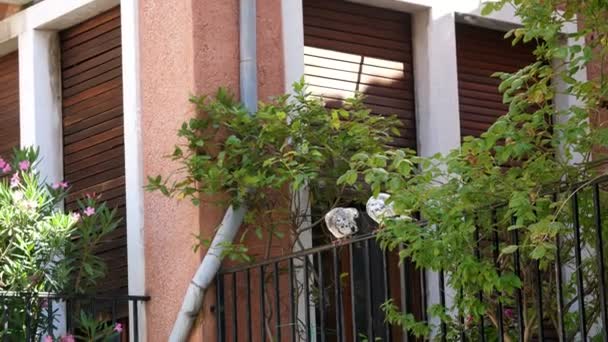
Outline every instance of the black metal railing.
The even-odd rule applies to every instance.
[[[400,264],[397,251],[387,251],[380,249],[373,234],[355,237],[339,244],[331,244],[260,262],[223,269],[217,277],[217,328],[219,341],[401,341],[416,340],[413,335],[387,323],[381,305],[391,299],[401,312],[408,313],[414,321],[435,322],[431,334],[438,340],[509,341],[608,341],[608,309],[606,301],[606,254],[608,231],[602,224],[608,220],[608,177],[603,177],[567,188],[561,187],[545,195],[560,205],[555,208],[555,222],[561,223],[555,232],[535,237],[542,240],[542,251],[526,250],[522,247],[511,253],[501,254],[505,247],[512,245],[523,246],[520,240],[531,236],[512,228],[518,218],[508,215],[507,206],[496,206],[475,213],[476,230],[470,251],[476,259],[486,261],[496,269],[499,276],[510,274],[517,276],[523,285],[512,293],[464,292],[471,290],[446,288],[451,274],[421,270],[406,260]],[[476,297],[487,309],[483,318],[472,318],[451,305],[458,296]],[[432,304],[442,305],[451,319],[441,321],[428,313]],[[534,253],[552,254],[551,258],[531,258]]]
[[[68,335],[86,337],[86,330],[92,327],[97,330],[97,338],[101,338],[103,329],[107,333],[114,333],[116,341],[124,340],[119,336],[132,336],[134,341],[140,341],[139,332],[139,311],[150,298],[146,296],[133,296],[129,295],[119,296],[70,296],[46,293],[40,294],[12,292],[0,292],[0,341],[30,341],[34,342],[43,341],[48,335],[57,338]],[[134,330],[129,331],[130,327]]]

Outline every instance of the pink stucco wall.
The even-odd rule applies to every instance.
[[[221,86],[229,87],[238,93],[239,71],[238,22],[238,0],[141,0],[140,19],[142,113],[142,138],[145,175],[167,174],[177,166],[162,157],[171,152],[173,145],[177,143],[176,132],[181,122],[195,114],[187,101],[189,94],[211,93]],[[193,235],[211,236],[223,213],[223,209],[211,204],[202,204],[200,208],[193,207],[189,202],[165,198],[157,193],[145,193],[144,230],[146,254],[146,291],[152,298],[147,307],[147,334],[150,341],[166,341],[188,284],[202,257],[202,253],[194,253],[191,248],[195,241]],[[280,0],[258,1],[258,63],[259,93],[262,98],[283,93],[283,75]],[[196,330],[191,340],[211,341],[215,339],[215,323],[211,309],[214,293],[209,293]]]

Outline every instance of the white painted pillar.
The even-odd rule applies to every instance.
[[[438,152],[445,153],[460,145],[460,129],[458,99],[458,91],[455,26],[455,13],[435,8],[426,10],[413,13],[413,46],[417,117],[418,153],[422,156],[430,156]]]
[[[128,292],[132,295],[142,295],[146,293],[145,278],[144,211],[144,182],[141,128],[141,101],[139,53],[139,0],[121,0],[122,57],[124,128],[125,171],[127,214],[127,244],[128,266]],[[146,320],[144,303],[138,303],[138,333],[140,341],[146,341]],[[129,327],[130,341],[134,340],[135,321],[131,318]],[[130,303],[129,308],[131,314],[134,309]]]
[[[63,149],[61,103],[61,88],[59,42],[57,32],[34,30],[25,31],[19,35],[18,41],[19,47],[19,73],[20,121],[21,147],[36,146],[40,148],[40,160],[38,170],[48,183],[63,180]]]
[[[414,68],[416,96],[416,113],[418,148],[419,156],[431,156],[437,153],[447,153],[451,150],[460,146],[460,122],[459,111],[456,48],[455,16],[454,12],[447,9],[435,7],[426,10],[413,13],[413,40]],[[427,305],[440,304],[439,276],[437,272],[426,271],[427,295]],[[446,288],[446,304],[448,308],[453,302],[453,290]],[[435,325],[439,325],[439,320],[435,318],[430,321]]]
[[[50,183],[63,180],[63,150],[61,96],[61,76],[59,40],[57,32],[34,30],[23,31],[18,37],[19,57],[19,91],[20,113],[20,147],[34,146],[39,148],[39,163],[37,167],[43,181]],[[54,302],[54,307],[58,309],[55,334],[59,336],[65,334],[65,302]]]
[[[284,70],[284,89],[285,93],[293,93],[292,84],[301,80],[304,74],[304,39],[303,16],[303,5],[302,0],[282,0],[281,5],[283,50]],[[298,228],[305,228],[311,225],[311,221],[310,198],[308,189],[304,188],[299,191],[291,193],[292,203],[291,210],[298,215],[302,215],[302,218],[298,220]],[[295,237],[299,243],[294,244],[294,252],[307,249],[312,248],[312,235],[310,230],[306,230]],[[306,281],[310,282],[310,279],[306,279],[303,271],[304,263],[296,259],[294,264],[296,271],[295,279],[298,284],[302,284]],[[308,299],[302,294],[298,296],[297,309],[297,314],[298,318],[303,320],[306,314],[306,302]],[[310,323],[311,330],[316,329],[315,309],[315,305],[309,303],[309,308],[311,320]],[[312,258],[308,258],[308,262],[313,262]]]

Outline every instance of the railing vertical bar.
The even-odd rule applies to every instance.
[[[566,335],[564,321],[564,317],[563,286],[562,271],[561,252],[561,238],[559,232],[555,237],[556,251],[555,259],[556,293],[557,314],[558,324],[557,330],[559,342],[564,342],[566,339]],[[559,193],[556,191],[552,193],[552,200],[555,204],[557,202]],[[555,218],[559,220],[559,217]]]
[[[343,309],[343,304],[341,292],[340,266],[338,254],[337,247],[332,249],[333,264],[334,276],[334,289],[336,312],[336,331],[337,339],[341,342],[345,340],[343,329],[344,324]]]
[[[544,341],[544,331],[543,316],[544,310],[543,312],[542,287],[542,278],[541,280],[542,274],[540,268],[540,261],[537,260],[535,263],[536,283],[536,304],[538,316],[538,335],[540,341]]]
[[[353,249],[353,243],[349,243],[349,276],[351,292],[350,301],[351,299],[351,306],[352,328],[352,339],[356,341],[358,340],[358,330],[356,316],[356,303],[354,299],[356,289],[354,276],[355,268],[354,270],[353,257],[354,256]]]
[[[325,342],[326,338],[325,329],[325,322],[326,318],[325,307],[324,272],[323,267],[322,252],[317,253],[318,273],[318,278],[319,306],[320,328],[320,338],[321,342]]]
[[[117,315],[116,311],[117,311],[116,299],[113,299],[112,301],[111,312],[111,316],[113,326],[115,324],[117,319]]]
[[[524,341],[524,308],[522,291],[519,287],[516,291],[516,296],[518,328],[518,333],[519,341]],[[521,279],[520,260],[520,253],[518,248],[513,254],[514,270],[516,276]],[[512,231],[512,241],[513,245],[519,246],[519,237],[518,232],[516,229]],[[515,217],[512,217],[512,224],[516,223]]]
[[[136,298],[132,301],[133,315],[133,326],[134,334],[133,332],[134,340],[135,342],[139,342],[139,329],[138,310],[139,302]]]
[[[90,298],[91,308],[92,315],[94,319],[96,318],[97,314],[97,308],[96,301],[92,298]]]
[[[475,251],[475,255],[478,261],[481,261],[481,245],[479,227],[476,227],[475,231],[474,232],[476,243]],[[480,341],[484,342],[485,340],[485,336],[484,317],[482,316],[481,315],[478,326],[480,337]],[[483,303],[483,292],[480,290],[478,293],[478,299],[480,303]]]
[[[427,316],[427,287],[426,272],[424,268],[419,268],[420,275],[421,291],[422,293],[420,298],[421,310],[422,321],[427,321],[428,317]]]
[[[246,285],[247,289],[246,293],[247,309],[247,321],[248,341],[251,342],[253,333],[252,331],[251,306],[251,280],[250,269],[247,269],[245,274],[246,276]]]
[[[494,265],[500,277],[500,269],[498,261],[500,250],[500,242],[498,232],[497,218],[497,214],[496,210],[492,210],[492,215],[493,242],[493,259]],[[500,298],[502,295],[502,293],[498,291],[497,302],[497,306],[496,315],[498,322],[498,341],[503,342],[504,338],[503,307]]]
[[[266,340],[266,329],[265,322],[266,324],[265,301],[265,276],[264,265],[259,266],[260,274],[260,284],[259,282],[260,290],[260,322],[261,336],[262,336],[261,340],[262,342]]]
[[[382,252],[383,271],[384,279],[383,278],[384,286],[384,302],[388,301],[391,298],[390,293],[390,288],[389,283],[390,279],[389,274],[389,264],[387,255],[388,251],[386,248]],[[387,341],[392,341],[391,331],[391,327],[385,319],[385,337]]]
[[[445,280],[444,271],[440,270],[438,274],[439,288],[439,297],[440,305],[445,311],[446,309],[445,285]],[[446,324],[442,319],[440,327],[441,331],[441,341],[447,341],[447,326]]]
[[[399,268],[400,274],[400,287],[401,307],[401,311],[406,314],[410,313],[409,310],[410,304],[409,297],[409,290],[408,292],[410,281],[410,271],[409,264],[406,260],[402,260]],[[408,330],[404,328],[402,332],[402,342],[409,342],[409,335]],[[404,247],[402,243],[400,246],[400,250],[403,250]]]
[[[464,315],[460,312],[459,312],[460,332],[460,341],[462,342],[466,341],[466,331],[465,320]],[[461,288],[459,292],[460,297],[463,297],[463,289]]]
[[[69,298],[67,298],[66,301],[66,327],[67,331],[72,331],[73,326],[72,317],[72,300]]]
[[[305,323],[306,337],[306,341],[311,341],[311,328],[310,305],[310,300],[309,277],[309,260],[308,256],[304,256],[304,291],[305,299],[304,297],[305,303]]]
[[[216,320],[218,331],[217,337],[218,341],[222,342],[225,340],[224,323],[224,319],[223,310],[224,312],[223,303],[223,274],[219,273],[216,278]]]
[[[289,278],[289,288],[290,314],[291,336],[291,341],[297,341],[296,330],[298,322],[296,320],[296,309],[295,300],[296,302],[294,287],[294,271],[293,258],[289,258],[288,268]]]
[[[556,260],[555,267],[556,281],[556,285],[558,324],[558,333],[560,342],[564,342],[566,339],[566,335],[564,321],[564,311],[563,288],[563,281],[561,257],[561,239],[559,233],[556,236]]]
[[[606,287],[604,255],[603,237],[602,234],[603,231],[601,215],[599,184],[595,183],[593,189],[593,201],[595,221],[596,241],[596,245],[599,276],[599,296],[601,312],[602,326],[604,332],[603,335],[603,341],[608,341],[608,310],[606,300]]]
[[[233,272],[235,273],[232,273],[232,316],[232,339],[234,342],[238,341],[238,334],[237,330],[238,324],[238,319],[237,296],[237,272]]]
[[[374,341],[373,320],[374,315],[373,311],[372,296],[372,278],[371,257],[370,238],[364,241],[365,254],[364,252],[365,271],[366,272],[365,283],[365,290],[367,291],[366,300],[366,310],[368,314],[367,319],[367,337],[369,341]]]
[[[578,201],[578,194],[574,192],[571,199],[575,241],[575,259],[576,277],[577,293],[579,305],[579,321],[580,326],[579,330],[583,341],[587,341],[585,309],[584,296],[582,261],[581,252],[581,242],[579,218]]]
[[[47,334],[52,337],[53,331],[53,322],[54,324],[53,315],[53,304],[52,298],[48,297],[43,299],[47,301]]]
[[[280,316],[281,318],[280,303],[279,277],[279,266],[277,261],[273,265],[273,278],[275,305],[276,329],[276,333],[277,341],[281,341],[281,323]]]
[[[8,340],[8,308],[5,302],[6,298],[4,296],[0,295],[0,305],[2,309],[2,320],[0,321],[0,325],[3,329],[4,332],[3,337],[3,342],[9,341]]]
[[[30,299],[29,297],[25,297],[26,304],[25,306],[25,310],[26,328],[25,326],[26,332],[26,340],[27,342],[31,341],[31,331],[32,327],[31,326],[30,309],[31,303],[30,304]]]

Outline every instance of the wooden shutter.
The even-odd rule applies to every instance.
[[[490,76],[495,72],[515,72],[523,67],[536,61],[533,51],[535,47],[531,44],[526,45],[518,44],[513,47],[510,41],[504,39],[504,32],[462,24],[456,24],[459,103],[461,136],[478,136],[485,131],[501,116],[507,113],[508,107],[502,103],[502,96],[497,89],[501,80]]]
[[[20,146],[19,99],[19,83],[18,52],[14,52],[7,55],[0,57],[0,156],[6,159],[10,158],[13,148]]]
[[[375,114],[386,115],[397,115],[403,123],[400,137],[396,138],[395,144],[402,147],[416,148],[416,134],[412,64],[411,19],[409,14],[351,3],[338,0],[307,0],[303,2],[304,10],[305,78],[311,92],[324,98],[328,106],[333,107],[341,105],[343,99],[353,96],[356,90],[366,95],[365,103]]]
[[[120,9],[116,8],[66,30],[60,32],[63,97],[63,120],[64,172],[65,178],[71,185],[72,191],[66,202],[66,207],[71,210],[76,208],[75,200],[87,193],[96,193],[112,208],[117,208],[119,215],[123,220],[121,225],[97,252],[106,262],[111,271],[99,287],[101,292],[108,291],[126,293],[127,287],[127,272],[125,180],[122,85]]]

